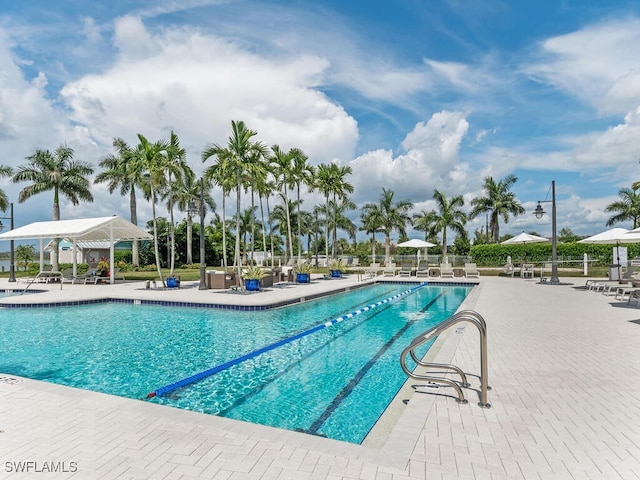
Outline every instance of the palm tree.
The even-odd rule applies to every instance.
[[[263,246],[263,255],[266,260],[267,256],[267,250],[265,214],[263,206],[263,199],[265,200],[267,209],[266,218],[269,223],[269,228],[270,248],[271,260],[273,263],[274,257],[273,234],[273,229],[271,221],[269,198],[275,190],[275,182],[266,179],[255,187],[258,192],[260,207],[262,228]]]
[[[413,208],[413,203],[407,200],[402,200],[394,203],[394,192],[389,189],[382,188],[382,192],[379,198],[379,203],[376,210],[373,204],[369,204],[365,205],[365,209],[375,212],[376,217],[373,217],[378,220],[380,230],[385,233],[385,265],[390,263],[391,233],[395,230],[399,231],[400,236],[406,236],[406,226],[412,222],[408,212]]]
[[[352,193],[354,189],[353,185],[346,181],[346,176],[352,174],[352,170],[350,166],[345,166],[341,167],[334,163],[329,165],[323,164],[318,166],[316,178],[314,185],[325,197],[327,227],[325,232],[326,248],[326,255],[329,255],[328,250],[329,216],[335,216],[335,212],[332,212],[329,207],[329,197],[333,195],[333,205],[337,205],[337,200],[347,200],[347,194]],[[336,256],[336,223],[334,218],[333,223],[333,234],[332,257]]]
[[[302,251],[302,241],[301,220],[300,209],[302,202],[300,197],[301,193],[301,185],[303,184],[310,188],[313,184],[315,173],[315,168],[307,163],[308,158],[301,149],[294,148],[289,151],[292,160],[291,169],[291,175],[296,187],[297,193],[297,209],[298,207],[297,224],[298,254]]]
[[[273,145],[271,149],[273,153],[271,160],[272,172],[276,181],[276,188],[280,190],[280,194],[282,198],[284,207],[284,213],[286,214],[287,228],[287,232],[286,236],[288,243],[286,250],[289,255],[293,255],[293,245],[291,223],[290,201],[288,197],[288,187],[295,184],[291,166],[292,162],[292,158],[291,151],[287,152],[282,151],[278,145]],[[285,261],[289,260],[288,255],[285,255]]]
[[[285,203],[283,197],[283,203],[275,206],[272,211],[270,221],[275,222],[275,228],[279,233],[285,237],[285,259],[291,258],[294,254],[290,249],[292,248],[291,233],[290,224],[291,226],[291,216],[290,212],[296,208],[296,200],[290,200]]]
[[[255,229],[261,227],[261,223],[256,221],[256,216],[257,206],[253,206],[242,211],[240,217],[240,223],[237,225],[235,221],[230,222],[230,228],[236,230],[236,236],[241,238],[241,252],[245,257],[247,253],[247,235],[249,235],[253,244],[254,240],[255,234]]]
[[[491,176],[485,178],[483,189],[486,196],[475,198],[471,201],[472,209],[468,217],[472,219],[485,212],[490,212],[490,231],[494,242],[498,242],[500,237],[499,230],[499,219],[501,216],[505,223],[508,223],[509,215],[517,216],[525,213],[525,209],[517,200],[514,193],[509,190],[518,179],[513,173],[496,182]]]
[[[130,222],[137,226],[137,208],[136,187],[140,187],[143,183],[142,178],[143,167],[141,163],[137,161],[135,156],[129,145],[122,139],[117,137],[113,139],[113,146],[116,148],[117,154],[110,154],[102,158],[99,164],[104,170],[96,176],[94,183],[107,183],[109,192],[111,195],[117,188],[122,196],[129,194],[130,210]],[[139,267],[139,244],[138,240],[134,240],[132,244],[132,264]]]
[[[188,176],[194,176],[193,172],[186,162],[186,150],[180,147],[178,135],[171,131],[169,143],[165,152],[167,164],[167,182],[164,189],[161,193],[162,200],[167,199],[167,207],[170,217],[170,233],[171,247],[170,270],[170,276],[174,276],[175,264],[175,256],[176,250],[175,246],[174,197],[171,192],[176,186],[181,184],[181,177]]]
[[[333,213],[332,218],[332,225],[334,232],[334,236],[333,240],[336,245],[336,255],[337,253],[338,240],[335,233],[339,229],[345,231],[348,235],[350,239],[354,239],[357,227],[354,222],[349,219],[345,214],[348,211],[354,210],[356,206],[352,201],[345,198],[343,198],[336,203],[330,201],[330,208]]]
[[[425,232],[424,239],[425,241],[429,241],[434,238],[437,234],[435,227],[437,217],[437,213],[433,210],[428,211],[422,210],[413,215],[413,226],[416,230]]]
[[[623,188],[619,190],[618,195],[620,199],[608,205],[605,209],[606,212],[611,213],[615,213],[606,223],[607,226],[611,226],[616,223],[623,222],[630,220],[633,222],[633,229],[638,228],[640,221],[640,195],[638,191],[640,185],[637,185],[638,188]]]
[[[232,133],[229,137],[226,149],[217,145],[209,146],[202,155],[203,160],[214,155],[218,156],[222,155],[228,163],[222,171],[222,184],[228,185],[232,175],[235,179],[236,199],[236,225],[240,225],[241,205],[241,194],[243,186],[249,184],[247,175],[251,170],[249,165],[258,161],[262,156],[266,155],[266,149],[262,143],[251,140],[258,133],[247,128],[243,121],[232,121]],[[235,260],[238,282],[241,276],[240,238],[236,234],[235,249]]]
[[[177,206],[180,211],[186,212],[186,232],[187,240],[186,263],[193,264],[193,218],[195,214],[192,207],[194,205],[200,206],[201,192],[201,186],[204,212],[211,211],[215,211],[216,205],[214,200],[210,192],[211,186],[209,181],[202,180],[203,186],[188,166],[181,181],[172,182],[169,189],[165,195],[165,198],[170,199],[171,204]]]
[[[154,251],[158,275],[164,287],[166,285],[161,270],[158,240],[158,224],[156,212],[156,205],[158,200],[158,196],[167,185],[167,171],[172,167],[169,162],[166,154],[169,147],[169,143],[165,141],[149,142],[142,134],[138,134],[139,144],[134,153],[137,162],[141,163],[143,168],[144,188],[148,190],[152,208],[152,221],[154,241]]]
[[[0,210],[4,212],[10,207],[10,203],[6,194],[1,188],[0,191]],[[0,177],[7,177],[12,176],[13,172],[12,168],[8,166],[4,166],[0,165]]]
[[[90,181],[86,178],[94,172],[92,164],[73,160],[74,150],[66,145],[61,145],[53,152],[37,149],[34,154],[26,158],[29,163],[18,167],[12,178],[13,183],[26,181],[33,183],[21,189],[18,199],[21,204],[32,196],[43,192],[53,190],[53,207],[52,220],[56,221],[60,220],[60,194],[70,200],[74,206],[79,205],[80,201],[93,202],[93,198],[90,188]],[[58,257],[59,239],[54,239],[51,256],[51,263],[54,270],[59,270]]]
[[[202,162],[204,162],[215,156],[215,163],[207,167],[203,175],[206,183],[214,183],[221,187],[222,191],[222,257],[224,270],[227,271],[228,262],[227,261],[226,234],[227,230],[226,223],[226,199],[235,185],[235,174],[231,160],[234,155],[227,149],[220,148],[214,144],[205,148],[201,155]]]
[[[434,227],[436,231],[442,231],[442,251],[444,256],[447,252],[447,228],[450,228],[459,234],[463,234],[467,218],[466,214],[460,209],[464,204],[464,200],[461,195],[455,196],[448,200],[442,192],[435,189],[433,196],[437,204],[437,210],[434,219]]]
[[[371,254],[372,258],[371,262],[375,262],[376,252],[376,245],[375,234],[378,232],[382,232],[382,213],[378,204],[372,203],[367,203],[362,207],[361,220],[362,225],[361,229],[367,233],[371,233],[372,237],[371,242],[372,250]]]

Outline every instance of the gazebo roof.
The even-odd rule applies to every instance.
[[[118,216],[103,217],[68,220],[37,222],[0,234],[0,240],[43,239],[60,238],[78,241],[111,241],[143,239],[148,239],[152,238],[150,234],[132,223]]]

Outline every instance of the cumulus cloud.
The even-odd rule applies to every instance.
[[[89,128],[91,136],[102,144],[109,144],[114,136],[130,136],[137,131],[152,139],[168,136],[168,130],[172,129],[179,133],[183,142],[197,155],[209,142],[224,143],[230,134],[230,120],[242,120],[251,128],[258,131],[260,139],[268,145],[275,143],[302,148],[314,163],[340,158],[351,158],[358,137],[357,124],[343,109],[317,90],[310,87],[328,66],[326,59],[309,55],[290,58],[271,59],[247,50],[239,44],[191,28],[171,29],[156,35],[150,33],[139,18],[127,17],[116,21],[114,44],[119,50],[118,61],[105,72],[85,76],[66,85],[60,94],[70,108],[73,120]]]
[[[468,130],[469,126],[464,114],[460,112],[441,111],[435,114],[425,123],[419,122],[402,142],[403,153],[394,157],[390,150],[379,150],[368,152],[350,162],[354,172],[358,172],[355,181],[356,193],[362,196],[371,195],[371,191],[378,192],[382,187],[394,189],[404,198],[419,199],[430,198],[434,187],[448,193],[462,190],[468,179],[468,166],[459,161],[458,155],[461,143]]]

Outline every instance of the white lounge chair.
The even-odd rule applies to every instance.
[[[406,263],[402,263],[400,270],[398,270],[397,275],[400,276],[405,276],[410,277],[412,274],[412,264],[410,263],[404,262]]]
[[[478,278],[480,277],[480,273],[477,267],[476,263],[465,263],[464,270],[466,279],[467,278]]]
[[[383,276],[395,276],[396,272],[396,264],[392,262],[391,262],[383,268]]]
[[[441,278],[454,278],[455,275],[454,272],[452,265],[447,263],[441,263],[440,266],[440,274]]]
[[[416,277],[428,277],[429,275],[429,269],[428,264],[425,260],[425,262],[419,262],[416,269]]]

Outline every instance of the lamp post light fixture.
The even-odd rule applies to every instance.
[[[8,282],[16,282],[15,273],[15,247],[13,238],[10,242],[10,256],[9,277]],[[10,220],[10,230],[14,230],[14,216],[13,203],[10,203],[10,217],[0,217],[0,219]],[[0,231],[3,231],[4,226],[0,220]]]
[[[551,214],[552,218],[552,266],[550,284],[561,284],[558,277],[557,258],[557,245],[556,222],[556,209],[555,186],[555,181],[552,181],[551,186],[552,196],[551,200],[538,201],[534,214],[537,219],[541,219],[546,212],[543,209],[541,203],[552,203],[552,210]]]
[[[204,179],[200,177],[200,197],[198,206],[196,206],[195,202],[190,202],[188,210],[191,215],[198,213],[200,217],[200,240],[199,244],[200,250],[200,277],[199,290],[207,290],[205,275],[206,262],[205,261],[205,249],[204,226],[205,209],[204,208]]]

